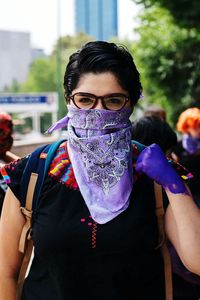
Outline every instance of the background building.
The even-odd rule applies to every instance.
[[[3,91],[7,87],[11,85],[15,81],[21,83],[25,81],[27,77],[31,63],[36,59],[40,57],[44,57],[45,55],[43,49],[31,48],[30,33],[26,32],[9,31],[5,30],[0,30],[0,91]]]
[[[15,80],[18,82],[22,82],[26,79],[31,61],[31,56],[32,56],[30,44],[30,33],[22,32],[17,32],[0,30],[0,71],[1,69],[0,76],[0,90],[9,85]]]
[[[98,40],[107,40],[115,36],[118,36],[118,19],[117,0],[75,0],[75,25],[76,33],[83,32],[93,37]]]
[[[46,57],[46,55],[44,51],[44,49],[38,48],[32,48],[31,51],[32,57],[31,61],[38,60],[36,59]]]

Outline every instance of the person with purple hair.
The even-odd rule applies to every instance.
[[[86,43],[80,50],[72,54],[67,65],[64,77],[64,88],[68,111],[67,116],[52,126],[48,132],[68,126],[66,141],[60,145],[50,166],[41,191],[39,205],[34,213],[32,236],[34,247],[34,258],[23,288],[22,299],[61,300],[89,300],[113,300],[148,299],[165,300],[164,270],[161,251],[158,247],[158,234],[153,183],[153,179],[162,186],[169,199],[165,220],[167,234],[186,266],[196,274],[200,274],[200,213],[192,198],[188,189],[176,171],[169,163],[161,149],[156,144],[146,147],[131,140],[131,122],[129,118],[142,92],[140,77],[131,55],[124,47],[111,43],[100,41]],[[20,187],[20,180],[28,158],[26,157],[4,169],[4,173],[9,181],[9,186],[4,205],[0,228],[0,280],[1,300],[14,300],[16,296],[16,281],[22,258],[18,251],[18,244],[21,231],[25,221],[20,209],[21,194]]]
[[[181,164],[182,164],[191,171],[194,176],[189,182],[189,187],[194,199],[200,208],[200,108],[196,107],[190,107],[181,113],[178,119],[177,125],[177,129],[182,135],[182,136],[177,145],[173,148],[174,158],[176,160]]]

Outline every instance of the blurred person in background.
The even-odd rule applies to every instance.
[[[189,187],[194,199],[199,207],[200,209],[200,108],[196,107],[191,107],[182,112],[180,115],[176,126],[178,131],[182,134],[182,138],[174,148],[172,156],[177,161],[182,164],[191,171],[194,176],[188,183]],[[200,300],[200,283],[198,277],[193,277],[195,278],[191,278],[191,282],[193,285],[193,290],[197,295]],[[181,264],[180,260],[177,259],[176,261],[177,271],[179,267],[180,269]],[[178,272],[181,277],[184,273]],[[180,281],[180,288],[182,288],[182,285]],[[187,275],[185,279],[188,279]],[[196,280],[196,285],[194,284]],[[184,292],[184,289],[181,290]],[[185,278],[185,276],[182,277]]]
[[[5,112],[0,112],[0,166],[3,164],[8,163],[19,158],[16,155],[10,151],[13,145],[13,122],[11,116]]]
[[[19,158],[18,157],[10,151],[12,147],[13,143],[13,135],[12,137],[13,131],[13,124],[11,116],[5,112],[0,112],[0,167],[1,167],[5,164],[15,160]],[[3,203],[3,201],[7,187],[5,183],[2,178],[2,176],[0,173],[0,214]]]
[[[181,164],[185,166],[187,169],[191,171],[194,176],[195,177],[189,181],[189,187],[193,195],[194,199],[200,207],[200,108],[195,107],[189,108],[181,113],[178,120],[177,125],[177,129],[182,135],[182,139],[178,142],[177,146],[173,148],[173,154],[174,152],[173,158]]]
[[[162,120],[161,118],[155,115],[146,115],[133,122],[132,123],[132,139],[137,141],[147,146],[148,146],[154,143],[158,144],[168,157],[169,155],[170,157],[171,149],[171,148],[175,146],[177,143],[177,136],[176,134],[167,122]]]
[[[146,108],[145,108],[144,112],[144,116],[156,116],[160,118],[161,120],[166,121],[166,113],[165,108],[164,110],[161,106],[155,105],[151,105],[149,106]]]
[[[132,123],[132,139],[137,141],[147,146],[148,146],[154,143],[158,144],[168,157],[173,156],[173,148],[177,146],[177,136],[175,132],[169,125],[167,122],[163,121],[160,117],[153,115],[145,116]],[[171,243],[169,241],[168,245],[172,261],[173,277],[173,300],[198,300],[200,296],[199,290],[200,284],[200,277],[190,272],[185,268]],[[163,194],[164,206],[166,206],[165,194]],[[200,187],[200,181],[199,184]]]

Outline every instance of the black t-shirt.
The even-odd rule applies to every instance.
[[[108,223],[101,225],[96,223],[92,218],[77,185],[69,158],[66,149],[66,144],[61,144],[51,165],[42,189],[39,206],[34,216],[33,231],[33,238],[35,249],[33,262],[28,276],[25,281],[22,300],[86,300],[90,299],[99,300],[141,300],[151,298],[155,300],[165,300],[163,263],[160,251],[155,249],[158,242],[158,234],[153,185],[151,180],[145,176],[140,176],[134,184],[129,206],[126,210]],[[9,186],[20,201],[20,181],[27,157],[7,166],[5,170],[11,181]]]

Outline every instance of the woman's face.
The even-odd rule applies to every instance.
[[[108,72],[103,72],[105,73],[87,73],[81,76],[81,77],[76,88],[73,90],[72,95],[76,93],[87,93],[92,94],[98,96],[103,96],[116,93],[123,94],[128,97],[129,95],[127,91],[122,88],[119,84],[117,79],[112,73]],[[96,106],[93,108],[98,109],[104,109],[101,99],[98,99]],[[131,102],[132,101],[128,100],[125,105],[124,107],[132,107]],[[72,100],[70,100],[70,105],[75,106]]]

